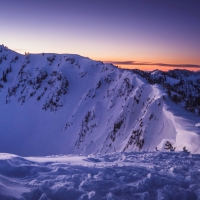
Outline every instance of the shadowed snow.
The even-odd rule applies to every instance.
[[[185,199],[191,200],[200,198],[200,173],[199,169],[200,161],[200,155],[192,155],[182,152],[172,153],[151,152],[147,153],[116,153],[105,155],[71,156],[28,157],[24,158],[9,154],[0,154],[0,199],[23,199],[45,200],[49,199],[54,200],[63,200],[104,199],[127,199]]]

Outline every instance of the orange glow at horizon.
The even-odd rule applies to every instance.
[[[180,62],[171,62],[165,61],[167,62],[163,62],[155,61],[157,62],[147,61],[139,61],[139,62],[134,60],[135,64],[123,64],[124,61],[125,62],[131,62],[131,59],[127,59],[127,61],[123,60],[119,60],[111,59],[110,60],[96,59],[106,63],[111,63],[116,66],[120,68],[127,69],[137,69],[149,71],[155,70],[157,69],[162,71],[166,71],[176,69],[180,69],[194,71],[200,71],[200,61],[198,62],[188,62],[184,62],[180,60]],[[193,66],[188,66],[187,68],[187,65],[195,65]],[[138,64],[136,63],[142,63],[140,64],[136,65]],[[195,67],[196,64],[197,67]],[[122,63],[120,63],[121,61]],[[160,66],[159,64],[160,62]]]
[[[152,71],[157,69],[163,71],[167,71],[175,69],[179,69],[193,71],[199,71],[200,69],[200,68],[184,68],[178,67],[180,68],[176,67],[167,67],[155,66],[157,65],[153,66],[154,65],[150,66],[146,66],[138,65],[140,66],[134,65],[122,65],[117,67],[120,67],[118,68],[129,69],[139,69],[145,71]]]
[[[143,57],[143,59],[141,59],[141,57],[138,59],[123,58],[119,56],[116,60],[116,58],[112,58],[104,57],[103,59],[98,56],[93,57],[95,56],[90,57],[85,55],[80,55],[83,56],[88,57],[93,60],[105,62],[103,63],[114,63],[112,64],[120,68],[127,69],[138,69],[146,71],[150,71],[158,69],[158,70],[165,71],[176,69],[183,69],[193,71],[199,71],[200,69],[200,67],[199,68],[195,67],[181,67],[181,64],[185,65],[190,64],[194,65],[198,65],[200,66],[200,58],[197,60],[189,60],[188,58],[182,59],[165,59],[165,62],[160,62],[161,58],[152,61],[153,59],[148,60],[149,57]],[[13,50],[19,53],[24,54],[25,50],[23,49],[15,49]],[[135,64],[121,64],[124,62],[135,62]],[[155,63],[161,63],[166,64],[166,66],[164,66],[153,64]],[[168,63],[170,65],[176,65],[174,66],[167,66]],[[141,64],[137,65],[137,63],[143,63],[145,64]],[[32,53],[40,53],[38,52],[29,52]],[[123,62],[118,64],[117,62]],[[180,66],[175,66],[178,65]]]

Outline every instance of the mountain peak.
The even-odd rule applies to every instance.
[[[197,115],[199,111],[199,76],[189,75],[182,71],[162,72],[158,70],[151,72],[145,72],[141,70],[123,70],[112,65],[73,54],[59,54],[47,53],[22,55],[12,51],[6,51],[4,46],[2,46],[4,53],[0,54],[0,108],[1,112],[0,119],[0,133],[0,151],[13,153],[24,156],[75,153],[107,153],[125,151],[152,151],[156,148],[161,151],[166,151],[170,145],[180,151],[185,146],[193,153],[200,153],[198,129],[195,125],[199,119]]]

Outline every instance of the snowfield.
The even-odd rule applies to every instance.
[[[63,156],[65,155],[42,157],[21,157],[10,154],[0,154],[0,199],[5,200],[10,199],[31,200],[82,200],[91,199],[96,200],[100,199],[111,200],[115,200],[144,199],[175,200],[179,199],[184,200],[191,200],[200,199],[200,155],[191,154],[183,152],[148,152],[136,153],[116,153],[104,155],[90,155],[86,156],[74,155]]]

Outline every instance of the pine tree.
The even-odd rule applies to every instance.
[[[4,82],[7,82],[7,77],[6,72],[5,74],[3,70],[3,78],[2,78]]]

